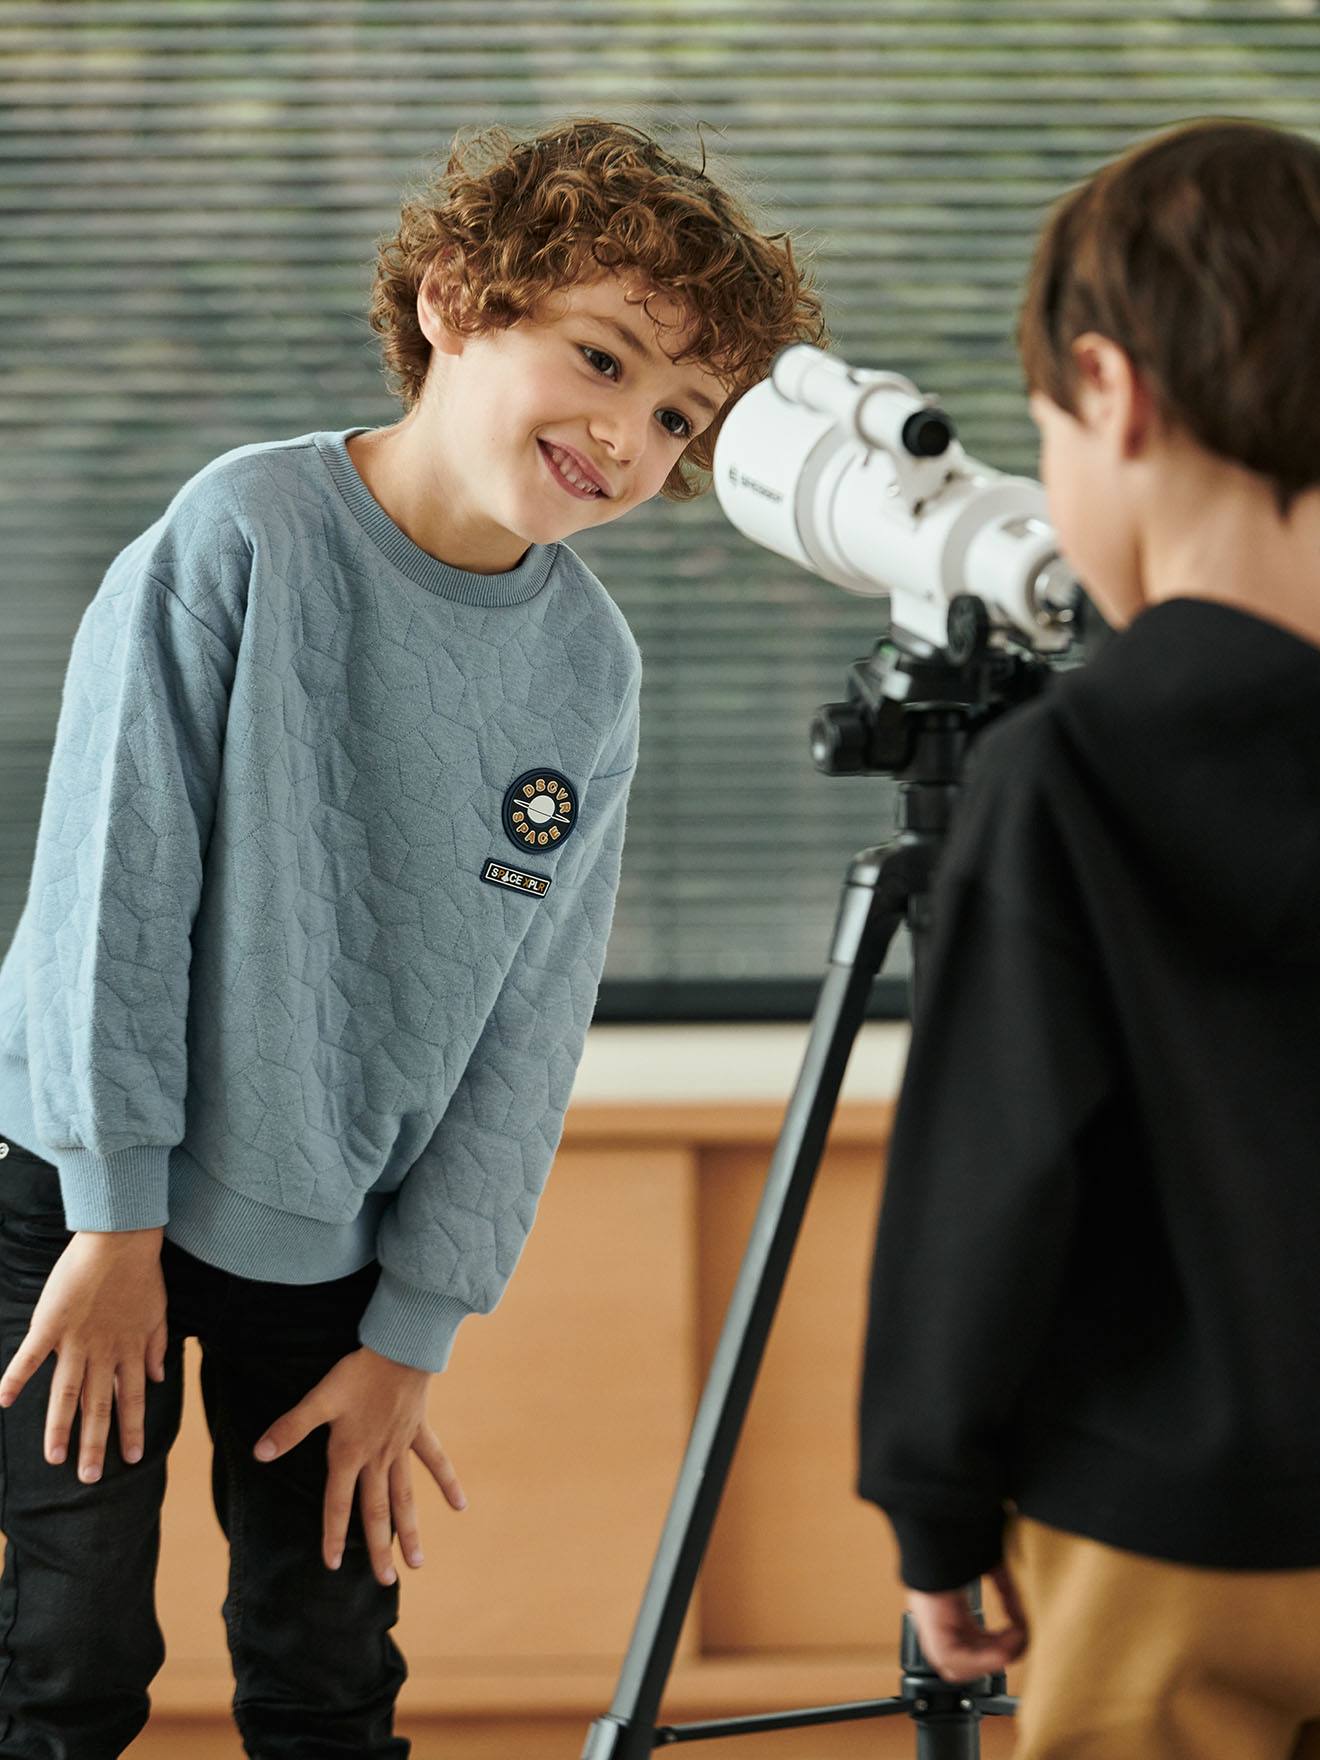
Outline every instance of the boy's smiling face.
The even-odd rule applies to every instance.
[[[504,330],[467,338],[449,333],[422,291],[417,315],[434,350],[422,398],[401,424],[380,432],[409,442],[395,448],[394,465],[408,465],[412,486],[410,531],[416,541],[455,566],[490,573],[514,568],[531,544],[550,543],[613,520],[657,494],[691,439],[712,421],[729,394],[719,378],[698,360],[672,361],[690,335],[691,314],[670,297],[655,295],[644,310],[647,285],[635,274],[606,276],[556,292],[538,313]],[[606,493],[583,492],[564,478],[552,448],[575,455],[574,475],[597,479]],[[429,484],[431,519],[419,500]],[[431,544],[416,535],[419,525],[429,532]],[[619,324],[632,333],[635,344],[623,339]]]

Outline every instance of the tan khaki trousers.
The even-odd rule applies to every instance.
[[[1320,1569],[1242,1572],[1178,1565],[1127,1552],[1014,1515],[1008,1525],[1005,1556],[1022,1596],[1030,1631],[1012,1760],[1320,1760]],[[987,1624],[995,1625],[997,1611],[987,1606]]]

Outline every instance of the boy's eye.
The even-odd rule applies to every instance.
[[[667,410],[661,413],[665,416],[674,415],[682,426],[678,429],[665,424],[666,431],[671,437],[685,439],[691,436],[692,430],[691,423],[678,410]],[[594,357],[608,362],[612,366],[618,366],[613,357],[606,352],[586,345],[579,345],[581,352],[588,357]]]

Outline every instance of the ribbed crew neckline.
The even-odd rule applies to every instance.
[[[312,437],[352,515],[386,560],[418,584],[440,596],[475,605],[498,607],[521,605],[536,596],[546,584],[558,547],[554,544],[533,544],[514,570],[489,574],[467,571],[449,565],[418,546],[381,507],[367,487],[347,451],[347,440],[369,429],[363,425],[339,431],[319,431]]]

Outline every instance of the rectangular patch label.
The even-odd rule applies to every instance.
[[[542,897],[547,894],[552,884],[551,878],[529,873],[509,867],[492,859],[487,862],[481,874],[482,881]]]

